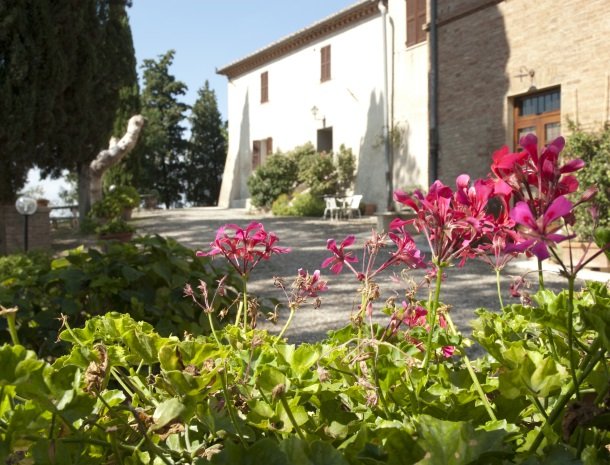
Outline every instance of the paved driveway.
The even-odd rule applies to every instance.
[[[326,250],[326,239],[334,238],[340,241],[350,233],[356,236],[356,246],[361,247],[377,224],[375,217],[364,217],[360,219],[333,221],[314,218],[299,218],[252,215],[241,209],[224,209],[213,207],[167,210],[143,211],[135,213],[134,218],[139,233],[154,233],[175,238],[181,243],[196,250],[206,250],[221,225],[232,222],[244,227],[251,221],[263,221],[266,230],[277,234],[280,240],[279,245],[293,248],[290,254],[273,256],[271,260],[261,263],[252,274],[248,289],[261,297],[274,297],[285,303],[281,291],[273,287],[273,276],[283,277],[289,285],[300,267],[313,272],[330,253]],[[354,307],[359,299],[358,290],[359,284],[353,275],[345,272],[339,275],[332,275],[326,270],[321,270],[324,278],[328,280],[329,292],[322,294],[322,306],[316,310],[310,307],[300,309],[286,335],[294,342],[319,340],[331,329],[337,329],[348,323]],[[474,310],[480,307],[498,308],[495,275],[486,265],[478,261],[471,261],[463,268],[449,268],[442,290],[441,300],[452,306],[452,317],[457,326],[466,334],[470,334],[470,322],[474,317]],[[399,302],[404,297],[404,290],[394,284],[390,278],[391,273],[387,272],[378,279],[382,294],[382,301],[394,295]],[[532,267],[519,261],[505,270],[502,286],[504,303],[516,302],[508,294],[509,276],[522,274]],[[546,279],[547,286],[558,288],[565,281],[554,273],[548,273]],[[268,323],[270,331],[279,331],[288,312],[284,305],[279,324],[275,328]],[[381,304],[377,304],[375,316],[376,321],[384,322],[388,319],[379,311]],[[422,251],[428,250],[422,235],[414,237]],[[419,281],[423,276],[423,272],[417,271],[413,276]],[[534,282],[537,278],[532,272],[531,278]]]

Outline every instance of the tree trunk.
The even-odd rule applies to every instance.
[[[141,130],[144,125],[144,117],[140,115],[135,115],[130,118],[126,132],[118,142],[114,138],[110,140],[109,148],[101,151],[93,161],[89,164],[90,174],[90,184],[88,192],[90,196],[89,202],[89,206],[97,201],[102,200],[102,179],[104,172],[117,163],[133,150],[138,140]],[[79,202],[81,197],[79,193]]]
[[[90,167],[85,163],[77,165],[77,177],[78,175],[77,183],[78,201],[79,217],[82,223],[91,208],[91,198],[90,194],[91,178]]]

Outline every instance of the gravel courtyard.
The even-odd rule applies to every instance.
[[[219,227],[227,223],[235,223],[242,227],[253,221],[261,221],[267,231],[276,233],[280,240],[278,245],[292,248],[292,253],[273,256],[271,260],[260,263],[250,278],[249,291],[261,297],[274,297],[285,303],[282,292],[273,286],[274,276],[284,277],[288,285],[296,275],[299,267],[313,272],[329,254],[326,248],[326,239],[333,238],[339,242],[349,234],[356,235],[356,242],[352,248],[357,254],[377,223],[376,217],[364,217],[359,219],[332,221],[319,218],[300,218],[253,215],[242,209],[225,209],[213,207],[168,210],[142,211],[134,213],[134,222],[140,234],[156,234],[172,237],[185,246],[198,250],[207,250]],[[348,323],[354,307],[359,298],[358,293],[359,284],[353,275],[345,271],[336,276],[323,268],[322,275],[328,282],[329,291],[322,295],[322,306],[317,310],[309,306],[301,308],[294,317],[291,327],[286,334],[292,342],[312,341],[322,339],[328,330],[340,328]],[[447,271],[447,277],[442,288],[441,301],[452,306],[452,318],[463,334],[470,334],[470,323],[474,316],[474,310],[480,307],[499,308],[496,289],[495,275],[483,262],[471,261],[463,268],[452,268]],[[504,304],[516,301],[508,295],[510,277],[532,270],[532,264],[522,260],[514,262],[505,270],[502,284]],[[405,291],[390,280],[391,269],[378,278],[382,294],[382,301],[394,295],[398,301],[402,300]],[[548,272],[545,279],[548,287],[560,287],[564,280],[554,272]],[[280,323],[275,327],[268,323],[260,323],[272,331],[279,331],[288,312],[285,306],[280,313]],[[428,250],[423,236],[419,235],[414,237],[423,252]],[[608,274],[596,273],[591,279],[608,280]],[[377,311],[375,321],[384,322],[387,317]],[[419,281],[423,276],[423,272],[419,270],[412,275]],[[531,280],[536,281],[535,273],[530,273]]]

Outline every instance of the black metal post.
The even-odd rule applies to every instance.
[[[23,215],[24,217],[24,250],[27,254],[28,250],[28,221],[29,215],[25,214],[27,215]]]

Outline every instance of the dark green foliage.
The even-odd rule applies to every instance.
[[[290,203],[290,199],[289,195],[285,194],[281,194],[273,203],[271,209],[273,215],[278,216],[293,216],[293,212]]]
[[[314,195],[310,192],[305,192],[296,195],[291,202],[288,195],[284,194],[280,195],[273,203],[272,208],[272,213],[276,216],[291,216],[314,217],[322,216],[325,208],[325,203],[323,199]]]
[[[355,158],[351,149],[347,148],[342,144],[340,147],[339,153],[336,158],[336,165],[339,190],[339,195],[344,195],[346,191],[352,188],[355,177],[356,164],[355,163]]]
[[[594,201],[597,211],[597,219],[593,219],[588,209],[584,208],[575,209],[576,223],[574,228],[577,234],[587,241],[591,237],[595,226],[610,228],[610,125],[606,125],[603,130],[596,132],[585,132],[572,124],[572,135],[567,138],[564,155],[570,159],[580,158],[586,163],[585,167],[576,173],[580,185],[576,199],[589,187],[593,186],[597,187],[598,191]]]
[[[228,273],[228,294],[222,300],[226,306],[237,295],[232,291],[236,282],[234,273],[223,266],[212,265],[210,259],[196,258],[194,252],[169,239],[153,236],[135,239],[130,243],[112,243],[105,252],[77,249],[71,251],[66,257],[57,259],[41,254],[17,255],[0,258],[0,305],[7,307],[17,306],[19,310],[17,314],[18,330],[21,341],[40,354],[55,355],[60,348],[55,342],[61,325],[59,315],[66,315],[72,325],[82,325],[88,317],[114,311],[128,313],[137,319],[149,322],[162,334],[205,333],[209,330],[207,316],[189,299],[183,297],[183,289],[186,283],[196,286],[200,279],[206,282],[212,296],[218,279]],[[3,317],[0,321],[0,340],[7,341],[6,321]]]
[[[187,200],[197,205],[217,205],[227,152],[227,138],[225,125],[223,124],[215,93],[209,86],[207,79],[203,87],[198,92],[198,98],[194,105],[189,119],[191,123],[191,136],[186,161],[186,194]]]
[[[175,52],[170,50],[156,60],[149,59],[144,60],[143,69],[144,88],[141,97],[142,113],[146,119],[146,124],[137,153],[140,157],[139,166],[141,170],[137,179],[139,189],[155,189],[159,191],[161,200],[167,208],[179,200],[184,188],[185,167],[181,158],[185,155],[187,144],[183,136],[185,129],[182,125],[188,105],[177,100],[186,93],[187,86],[170,74],[169,69],[173,62]]]
[[[322,216],[325,208],[325,202],[321,197],[317,196],[310,192],[305,192],[296,195],[292,202],[292,206],[295,216],[304,216],[313,217]]]
[[[135,228],[126,222],[131,216],[131,211],[140,205],[140,196],[135,188],[131,186],[122,185],[115,187],[104,195],[103,199],[93,204],[88,216],[89,221],[85,223],[83,230],[88,231],[93,231],[99,235],[109,234],[123,232],[134,232]]]
[[[281,200],[274,209],[279,214],[294,214],[300,216],[316,216],[321,215],[324,209],[322,197],[326,195],[343,195],[351,188],[354,179],[355,159],[351,150],[341,146],[339,154],[335,156],[316,152],[312,144],[308,143],[294,149],[286,154],[277,153],[268,158],[263,165],[256,170],[247,181],[253,205],[259,207],[270,208],[282,193],[290,197],[297,186],[304,188],[311,194],[312,199],[304,198],[300,200],[299,212],[285,210]]]
[[[126,10],[128,2],[124,0],[68,0],[59,2],[51,0],[25,0],[0,2],[0,158],[0,201],[10,201],[23,183],[27,170],[35,164],[41,168],[44,175],[58,175],[64,168],[79,174],[80,205],[84,208],[88,206],[88,164],[108,142],[120,103],[120,92],[127,87],[137,86],[134,52]]]
[[[249,189],[253,205],[257,207],[267,208],[271,208],[273,202],[280,194],[288,194],[292,192],[296,185],[298,180],[298,164],[292,157],[284,155],[280,153],[276,153],[267,158],[264,164],[257,169],[248,180],[247,184]]]
[[[297,148],[291,154],[299,162],[299,182],[309,187],[310,191],[316,196],[332,195],[336,193],[338,188],[338,179],[333,162],[332,155],[324,153],[317,153],[311,144],[306,144],[305,146]]]

